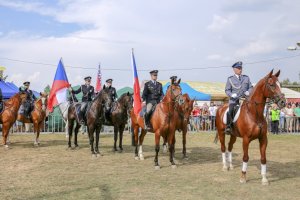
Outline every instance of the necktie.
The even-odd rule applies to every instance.
[[[241,76],[238,76],[239,81],[241,81]]]

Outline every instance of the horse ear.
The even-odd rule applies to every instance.
[[[112,86],[107,87],[110,89],[111,87]]]
[[[131,93],[127,92],[127,96],[130,96],[130,94]]]
[[[103,89],[106,89],[106,86],[104,84]]]
[[[280,69],[276,74],[273,74],[277,77],[279,77],[280,73]]]
[[[43,94],[44,93],[40,92],[40,96],[43,96]]]
[[[273,73],[273,69],[274,70],[273,68],[270,73],[268,75],[269,78],[271,78]]]
[[[180,78],[177,83],[178,84],[180,84],[181,80],[181,78]]]

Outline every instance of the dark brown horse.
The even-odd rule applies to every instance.
[[[122,144],[123,134],[125,127],[125,126],[128,122],[128,118],[133,107],[133,99],[132,94],[129,93],[129,92],[122,95],[118,99],[113,105],[111,111],[111,119],[110,123],[103,125],[112,126],[114,127],[114,145],[113,149],[114,151],[118,151],[116,143],[117,143],[118,137],[118,132],[119,134],[119,148],[121,152],[123,149]]]
[[[259,139],[261,158],[261,166],[262,184],[267,186],[268,182],[266,175],[266,160],[267,136],[267,123],[265,118],[263,114],[267,98],[273,101],[281,108],[285,106],[285,100],[284,96],[281,92],[280,83],[279,85],[278,79],[280,71],[273,75],[273,69],[269,74],[258,82],[251,93],[249,98],[245,100],[241,106],[240,116],[234,124],[232,130],[232,135],[230,136],[230,140],[228,144],[228,156],[229,168],[233,170],[232,161],[232,153],[233,145],[236,141],[236,137],[241,137],[243,140],[243,161],[242,172],[240,180],[241,184],[246,182],[246,176],[247,164],[249,159],[248,152],[249,144],[252,140]],[[217,132],[215,140],[216,143],[218,136],[221,144],[222,157],[223,161],[223,170],[228,170],[226,158],[225,135],[224,131],[226,126],[223,121],[224,114],[229,105],[225,105],[217,110],[216,121]]]
[[[152,116],[150,121],[152,125],[153,129],[150,131],[155,133],[155,147],[156,155],[154,160],[155,164],[155,170],[160,168],[158,160],[158,154],[160,147],[159,142],[160,144],[160,138],[161,136],[168,141],[169,150],[170,154],[170,161],[173,168],[177,167],[176,166],[173,159],[174,155],[175,141],[175,130],[176,130],[175,126],[176,122],[175,117],[175,106],[179,101],[180,105],[183,103],[181,89],[179,85],[180,79],[177,83],[172,80],[171,84],[166,93],[162,101],[157,105],[155,110]],[[145,129],[143,116],[141,118],[140,114],[136,115],[135,114],[133,109],[131,112],[131,117],[132,127],[134,131],[135,141],[135,158],[138,159],[143,160],[144,158],[142,150],[142,146],[145,135],[147,131]],[[142,128],[140,137],[139,134],[139,128]],[[138,150],[138,144],[139,146],[139,153]]]
[[[87,109],[86,122],[87,120],[87,126],[90,142],[92,154],[99,154],[98,143],[99,145],[99,138],[100,130],[101,130],[104,119],[103,114],[104,116],[105,111],[110,109],[111,105],[111,97],[110,93],[109,88],[104,87],[99,94],[95,97],[91,103],[91,104]],[[78,146],[77,137],[79,128],[81,127],[80,123],[78,120],[77,112],[76,111],[78,105],[80,108],[80,104],[81,103],[78,102],[71,104],[68,109],[68,131],[69,135],[68,148],[71,148],[71,142],[74,125],[75,125],[74,136],[74,143],[76,149]],[[96,129],[96,147],[94,151],[94,132]],[[75,124],[76,121],[76,126]]]
[[[17,119],[17,120],[22,122],[25,123],[33,123],[34,125],[34,133],[36,133],[36,137],[34,143],[34,145],[38,145],[40,144],[39,139],[40,131],[46,117],[46,111],[48,99],[48,95],[45,93],[40,93],[40,98],[37,99],[34,103],[34,108],[32,112],[31,113],[31,118],[27,118],[22,114],[19,113]]]
[[[182,105],[178,105],[178,106],[175,113],[176,117],[176,130],[182,131],[182,140],[183,148],[182,152],[183,154],[183,158],[187,158],[186,151],[186,136],[191,112],[193,108],[194,100],[191,100],[188,94],[184,94],[183,93],[182,98],[184,102]],[[167,150],[166,140],[164,140],[163,149],[164,152],[168,151]]]
[[[27,94],[22,92],[16,94],[8,100],[4,102],[4,110],[0,115],[0,123],[2,123],[2,134],[3,144],[7,149],[8,147],[7,142],[7,138],[11,127],[12,127],[15,122],[17,118],[18,112],[19,109],[21,104],[26,100],[27,96]]]

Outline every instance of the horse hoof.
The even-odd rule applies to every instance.
[[[123,149],[119,149],[119,151],[117,152],[122,153],[123,151]]]
[[[233,170],[234,168],[232,164],[231,164],[229,168],[229,170]]]
[[[139,157],[137,156],[135,156],[135,160],[139,160]]]
[[[155,165],[155,170],[159,170],[160,168],[160,166],[158,164],[156,167]]]
[[[112,150],[113,152],[117,152],[118,151],[117,148],[113,148]]]
[[[246,179],[244,178],[240,178],[240,183],[245,184],[246,183]]]
[[[144,160],[144,159],[143,155],[140,155],[139,158],[140,160]]]
[[[178,167],[175,165],[171,165],[172,170],[173,169],[176,169]]]
[[[269,181],[266,179],[262,179],[262,185],[266,186],[269,185]]]
[[[9,149],[9,146],[8,145],[4,145],[5,149]]]
[[[224,165],[222,169],[222,171],[226,172],[227,170],[228,172],[228,167]]]

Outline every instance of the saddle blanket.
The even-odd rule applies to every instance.
[[[234,116],[233,123],[237,121],[240,114],[240,110],[241,106],[240,105],[235,115]],[[228,107],[225,112],[223,118],[223,123],[226,124],[227,124],[227,114],[229,110],[229,107]]]

